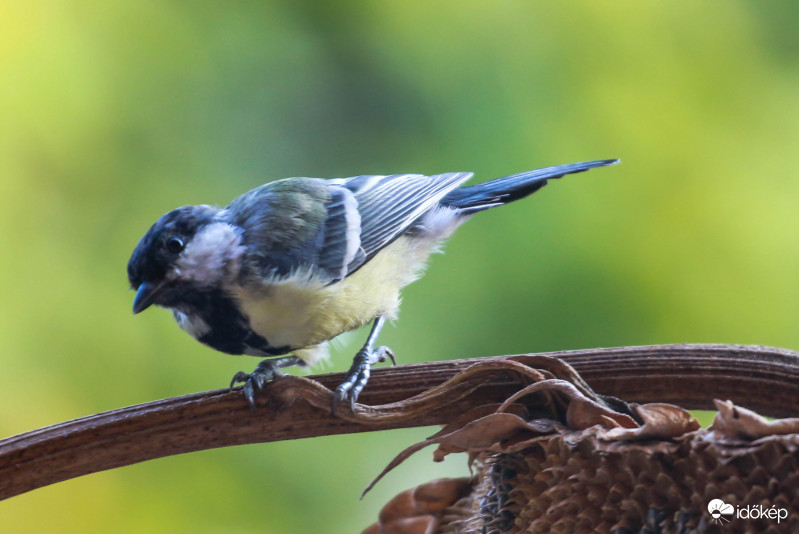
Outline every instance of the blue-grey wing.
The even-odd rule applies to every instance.
[[[354,272],[368,261],[379,251],[403,233],[425,213],[437,205],[444,196],[471,177],[473,173],[447,173],[431,176],[412,174],[382,176],[368,175],[329,181],[330,200],[327,206],[328,214],[324,224],[322,241],[318,257],[318,266],[335,280],[343,278]]]
[[[320,248],[317,261],[318,267],[328,274],[333,280],[340,280],[347,276],[351,265],[362,264],[365,258],[364,253],[361,248],[361,217],[358,211],[358,203],[351,191],[343,187],[337,186],[330,186],[330,200],[327,206],[327,214],[320,237]]]

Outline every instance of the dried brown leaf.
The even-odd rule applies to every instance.
[[[423,513],[438,513],[442,511],[453,504],[465,494],[466,494],[471,487],[470,479],[464,478],[446,478],[444,479],[438,479],[422,485],[415,489],[413,495],[417,511]]]
[[[374,486],[378,482],[389,472],[395,468],[415,453],[429,445],[441,443],[443,437],[456,432],[472,422],[480,419],[486,415],[494,413],[499,405],[495,404],[488,404],[473,409],[463,414],[445,426],[438,432],[429,438],[408,447],[399,453],[364,490],[361,496],[362,499]],[[434,454],[434,461],[442,461],[445,456],[451,452],[463,452],[465,449],[459,448],[449,449],[445,446],[443,449],[439,448]],[[522,407],[514,407],[515,410],[521,411]]]
[[[799,418],[785,418],[771,421],[751,410],[736,405],[730,400],[724,401],[713,399],[718,411],[709,430],[728,435],[753,439],[774,435],[781,435],[799,433]]]
[[[630,416],[616,412],[603,404],[595,394],[588,395],[573,384],[562,379],[548,379],[529,385],[508,398],[499,409],[500,412],[506,406],[528,395],[545,393],[550,394],[558,393],[566,399],[566,420],[568,428],[577,429],[584,429],[596,425],[600,425],[611,428],[619,426],[627,428],[635,428],[639,426]]]
[[[663,403],[652,403],[636,407],[636,412],[644,422],[643,427],[630,429],[618,428],[602,431],[598,434],[601,439],[618,441],[623,440],[629,441],[636,440],[653,439],[668,440],[699,429],[699,423],[689,412],[677,406]]]

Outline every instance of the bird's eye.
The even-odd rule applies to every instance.
[[[184,242],[180,238],[176,237],[170,237],[166,242],[166,247],[168,251],[174,254],[179,254],[184,248]]]

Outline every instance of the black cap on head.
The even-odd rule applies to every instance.
[[[187,244],[201,227],[211,222],[218,210],[209,206],[185,206],[171,211],[162,216],[148,231],[140,240],[131,256],[128,265],[128,277],[132,288],[137,289],[143,282],[156,283],[163,280],[170,266],[180,253],[182,246],[178,246],[178,241],[183,245]]]

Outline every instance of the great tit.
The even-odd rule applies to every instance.
[[[240,196],[223,208],[204,205],[180,207],[163,215],[140,240],[128,262],[128,279],[136,292],[132,310],[136,315],[154,304],[171,310],[179,326],[200,342],[227,354],[265,357],[250,374],[237,372],[230,384],[244,383],[244,394],[253,408],[255,390],[282,375],[282,367],[313,365],[328,356],[328,340],[370,322],[374,323],[362,349],[358,351],[343,383],[335,391],[333,409],[343,400],[352,407],[369,379],[371,365],[394,355],[387,347],[375,347],[376,339],[386,319],[395,317],[400,303],[400,289],[421,276],[427,259],[457,227],[478,212],[523,198],[544,186],[548,180],[619,162],[615,159],[576,163],[533,170],[466,187],[460,187],[473,173],[457,172],[428,176],[415,174],[367,175],[341,179],[289,178],[267,183]]]

